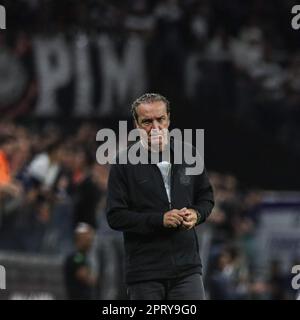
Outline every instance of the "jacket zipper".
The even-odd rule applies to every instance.
[[[169,201],[169,199],[166,188],[164,182],[162,174],[160,170],[156,164],[154,164],[154,165],[158,171],[161,179],[159,180],[161,180],[161,184],[164,190],[165,190],[165,194],[167,201],[168,199],[169,209],[172,209],[172,202],[171,204],[172,198],[172,190],[171,192],[172,188],[171,183],[170,181],[170,197],[171,201]],[[171,167],[171,176],[172,174],[172,165]],[[172,178],[171,179],[172,181]]]
[[[171,211],[172,207],[172,197],[173,191],[172,193],[173,187],[173,166],[171,163],[170,182],[170,195],[169,208]]]
[[[169,210],[172,210],[172,199],[173,181],[174,183],[173,174],[173,165],[171,165],[170,184],[170,201],[168,200],[169,208]],[[171,236],[170,243],[170,254],[173,266],[176,268],[176,263],[175,259],[173,255],[173,250],[174,246],[173,245],[173,240]],[[167,193],[164,183],[161,171],[160,170],[157,166],[156,164],[155,166],[159,172],[161,178],[161,182],[163,187],[164,188],[167,199],[168,199],[168,194]],[[177,271],[175,268],[175,272]]]
[[[170,183],[170,196],[169,209],[172,210],[172,202],[173,196],[172,198],[173,192],[174,179],[173,174],[173,165],[171,165]],[[176,263],[175,258],[173,254],[174,250],[173,239],[171,236],[171,258],[174,268],[175,268],[175,272],[177,271],[176,268]]]

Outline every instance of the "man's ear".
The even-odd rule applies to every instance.
[[[170,125],[171,121],[170,117],[170,113],[168,113],[168,128]]]

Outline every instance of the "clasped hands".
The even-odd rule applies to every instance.
[[[163,221],[164,227],[169,228],[175,228],[180,227],[188,230],[194,227],[197,221],[197,214],[195,210],[193,209],[183,208],[179,210],[175,209],[171,210],[165,213],[164,216]]]

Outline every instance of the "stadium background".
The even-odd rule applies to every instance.
[[[95,153],[97,148],[96,133],[101,128],[118,129],[118,120],[128,120],[132,124],[129,111],[132,100],[144,92],[160,92],[171,101],[172,127],[205,129],[205,159],[216,194],[216,206],[209,221],[197,229],[204,263],[207,296],[212,299],[295,299],[297,293],[291,287],[291,267],[300,262],[300,221],[299,164],[300,153],[299,136],[300,69],[299,32],[291,28],[291,9],[296,1],[221,1],[172,0],[100,1],[17,0],[0,2],[7,10],[7,30],[0,30],[0,136],[12,135],[16,138],[15,152],[10,163],[12,176],[17,186],[14,195],[0,198],[0,264],[5,266],[7,271],[7,290],[0,292],[4,299],[33,298],[65,299],[62,265],[65,257],[73,248],[72,232],[77,213],[87,220],[91,219],[97,228],[97,236],[91,255],[91,263],[95,272],[99,274],[99,284],[95,291],[95,299],[126,299],[125,289],[122,285],[122,237],[107,226],[103,213],[108,167],[95,164]],[[29,169],[40,154],[54,157],[55,180],[44,172]],[[94,193],[83,195],[75,176],[87,170],[90,174]],[[79,196],[86,205],[95,204],[86,218],[74,208]]]

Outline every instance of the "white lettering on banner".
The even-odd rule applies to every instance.
[[[0,290],[5,290],[6,288],[6,271],[4,266],[0,265]]]
[[[6,29],[6,10],[4,6],[0,5],[0,29]]]
[[[117,112],[125,115],[129,115],[129,110],[128,105],[132,99],[142,94],[146,88],[146,72],[144,46],[144,41],[140,37],[133,35],[127,39],[122,57],[119,58],[114,47],[113,40],[106,35],[101,35],[97,41],[99,53],[99,58],[101,86],[94,84],[93,72],[90,55],[90,44],[89,39],[85,34],[80,34],[73,43],[68,44],[62,35],[51,38],[44,39],[40,38],[35,39],[34,46],[36,61],[36,68],[37,78],[39,85],[39,94],[35,114],[43,116],[57,115],[60,111],[57,99],[57,91],[62,88],[70,85],[74,78],[74,107],[68,105],[67,107],[74,110],[74,116],[89,116],[93,114],[93,104],[94,90],[101,90],[100,97],[101,97],[96,114],[102,116],[111,114],[114,110],[115,105],[125,106]]]
[[[14,292],[10,297],[9,299],[12,300],[56,300],[55,296],[51,293],[45,292],[24,293],[18,292]]]
[[[71,79],[71,65],[69,52],[64,39],[60,36],[50,39],[36,39],[34,44],[36,56],[37,73],[40,90],[37,105],[35,112],[38,115],[48,116],[57,114],[58,110],[58,105],[56,99],[56,95],[57,89],[59,89],[68,83]]]
[[[102,35],[98,41],[102,75],[102,97],[98,111],[101,116],[109,114],[112,112],[114,101],[116,98],[119,105],[123,105],[128,109],[127,102],[131,97],[135,97],[141,95],[144,91],[146,87],[146,79],[144,51],[144,42],[137,36],[131,36],[126,43],[122,59],[118,58],[111,39],[106,35]]]
[[[93,110],[92,105],[92,97],[93,83],[91,65],[90,57],[89,53],[90,53],[89,39],[85,34],[80,34],[77,38],[74,46],[75,64],[75,75],[76,79],[75,84],[75,102],[74,115],[77,116],[91,115]]]

